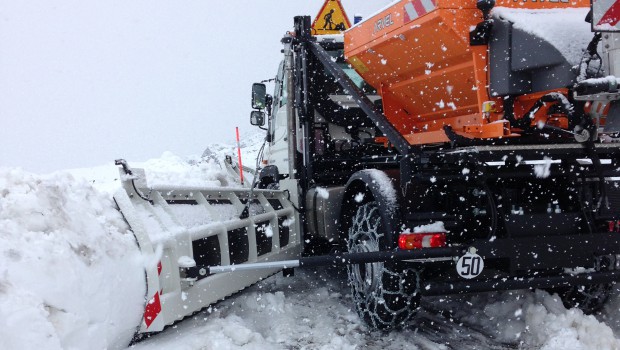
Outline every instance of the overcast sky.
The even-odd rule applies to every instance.
[[[138,161],[160,156],[166,150],[181,155],[201,154],[206,145],[215,142],[233,142],[235,125],[249,132],[250,83],[272,77],[278,65],[281,46],[278,39],[291,28],[294,15],[317,15],[323,0],[202,0],[180,1],[126,0],[64,0],[48,1],[22,0],[16,1],[0,0],[0,167],[21,167],[29,171],[44,173],[61,169],[101,165],[121,157]],[[385,6],[391,0],[341,0],[350,18],[357,14],[368,15]]]

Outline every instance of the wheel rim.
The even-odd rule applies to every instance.
[[[350,270],[357,289],[366,295],[368,295],[376,291],[379,285],[383,268],[383,263],[379,262],[373,263],[359,264],[351,265]],[[371,252],[379,251],[379,243],[375,240],[367,239],[369,240],[358,241],[358,243],[351,246],[349,251],[354,253]]]
[[[381,221],[376,207],[364,207],[363,211],[357,213],[351,230],[348,248],[349,252],[354,253],[376,252],[380,251],[379,238],[383,235],[379,232]],[[349,265],[349,271],[354,289],[367,299],[381,289],[381,278],[384,266],[384,262],[376,262],[372,263]]]

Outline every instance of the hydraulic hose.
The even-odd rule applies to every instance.
[[[561,111],[567,115],[570,123],[574,125],[578,123],[575,116],[573,104],[562,94],[558,92],[553,92],[543,96],[519,119],[515,121],[516,125],[515,126],[525,130],[530,130],[534,127],[530,124],[534,119],[535,115],[545,103],[551,103],[555,102]]]
[[[124,172],[129,176],[131,176],[131,183],[134,190],[137,195],[142,199],[149,202],[149,203],[153,204],[153,202],[150,198],[150,192],[148,196],[145,196],[142,192],[137,189],[133,172],[125,159],[116,159],[115,161],[115,165],[120,166],[121,166]]]
[[[532,122],[535,118],[535,114],[547,103],[555,103],[559,111],[567,116],[570,129],[574,129],[579,126],[584,130],[588,130],[592,125],[592,121],[582,113],[576,113],[573,103],[564,95],[558,92],[552,92],[541,97],[521,118],[516,120],[510,119],[511,125],[522,129],[526,131],[531,132],[537,128],[550,130],[561,134],[564,133],[575,135],[576,139],[580,142],[584,142],[586,140],[579,141],[579,132],[576,131],[566,130],[540,123],[540,125],[533,126]],[[589,136],[584,137],[589,138]]]

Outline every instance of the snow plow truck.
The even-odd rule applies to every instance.
[[[523,0],[399,0],[351,27],[338,0],[328,0],[313,24],[309,16],[294,17],[294,30],[282,37],[283,50],[272,96],[264,83],[253,84],[251,123],[266,130],[265,146],[254,187],[248,189],[156,188],[148,186],[141,172],[120,161],[125,185],[114,197],[137,237],[143,252],[157,261],[147,272],[147,302],[141,333],[153,332],[282,269],[328,265],[346,265],[354,303],[360,317],[372,328],[387,330],[401,326],[414,316],[422,296],[539,288],[559,294],[566,306],[594,313],[604,304],[620,276],[620,43],[620,2],[600,0],[527,1]]]

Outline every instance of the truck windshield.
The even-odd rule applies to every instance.
[[[348,63],[344,62],[343,63],[339,63],[339,64],[343,70],[352,81],[354,82],[357,87],[363,90],[368,93],[376,93],[375,89],[365,82],[361,76],[348,64]]]
[[[344,56],[344,50],[340,49],[341,50],[333,50],[327,51],[332,57],[336,59],[336,63],[338,64],[352,81],[355,85],[367,94],[376,94],[376,90],[372,86],[365,82],[363,78],[355,71],[349,63],[345,61]]]

